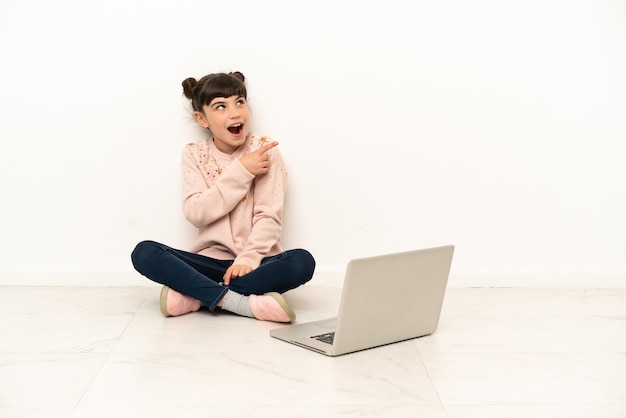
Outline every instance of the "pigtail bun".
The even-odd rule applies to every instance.
[[[193,99],[195,90],[198,86],[198,82],[195,78],[189,77],[191,78],[187,78],[182,82],[183,90],[185,97],[191,100]]]
[[[235,72],[231,72],[228,74],[236,78],[242,82],[242,84],[245,80],[245,79],[244,75],[241,72],[237,71],[233,71]]]

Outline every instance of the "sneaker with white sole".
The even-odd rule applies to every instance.
[[[255,317],[260,320],[286,323],[295,321],[296,316],[294,312],[282,296],[276,292],[270,292],[263,295],[250,295],[250,307]]]
[[[165,317],[174,316],[178,316],[197,311],[201,308],[201,302],[189,296],[184,295],[166,286],[163,286],[160,296],[160,311]]]

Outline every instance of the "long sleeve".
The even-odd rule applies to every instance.
[[[208,147],[204,148],[199,144],[188,144],[183,151],[182,162],[184,188],[183,199],[183,211],[187,220],[195,226],[200,228],[214,222],[229,213],[247,194],[255,177],[245,169],[237,159],[222,170],[213,158],[208,158],[208,162],[202,159],[208,157]]]
[[[252,229],[244,247],[234,261],[239,264],[246,264],[256,268],[264,257],[272,250],[279,246],[282,232],[282,219],[284,207],[284,201],[287,184],[287,175],[282,157],[278,148],[273,148],[270,152],[270,172],[257,177],[255,181],[253,191],[254,207],[252,221]]]

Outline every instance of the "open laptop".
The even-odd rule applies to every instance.
[[[431,334],[437,329],[454,250],[453,245],[351,260],[346,270],[338,316],[330,319],[290,325],[270,330],[270,336],[330,356],[337,356]]]

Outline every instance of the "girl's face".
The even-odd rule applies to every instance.
[[[195,112],[194,116],[196,120],[202,127],[210,129],[213,135],[215,146],[221,151],[227,154],[232,154],[245,142],[248,132],[248,125],[250,117],[246,99],[240,96],[231,96],[227,98],[221,97],[214,98],[208,105],[203,106],[203,112]]]

